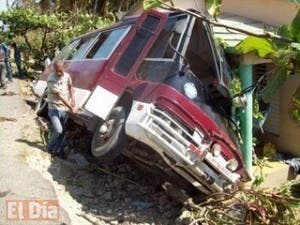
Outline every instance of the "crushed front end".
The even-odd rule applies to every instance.
[[[229,191],[237,186],[244,172],[241,163],[241,159],[234,157],[230,158],[224,154],[226,143],[222,143],[222,140],[214,141],[210,137],[201,127],[191,129],[183,125],[179,122],[167,112],[159,108],[154,105],[140,102],[135,102],[126,123],[126,133],[130,136],[144,143],[149,146],[159,154],[166,164],[201,192],[207,195],[216,192],[224,192]]]
[[[230,124],[231,116],[232,99],[228,85],[231,79],[231,74],[222,51],[217,45],[212,37],[210,27],[204,22],[184,14],[176,13],[171,13],[163,29],[152,46],[147,55],[141,63],[136,72],[136,80],[130,83],[130,87],[134,101],[125,125],[126,134],[149,147],[156,152],[168,167],[179,175],[196,189],[205,194],[230,191],[237,187],[241,180],[247,180],[249,176],[245,170],[239,149],[233,130]]]

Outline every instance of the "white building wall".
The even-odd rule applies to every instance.
[[[221,12],[230,13],[250,18],[257,20],[260,20],[269,25],[277,26],[290,23],[296,15],[299,8],[298,4],[292,2],[280,0],[222,0]]]

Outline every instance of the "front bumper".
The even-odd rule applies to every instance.
[[[228,162],[223,158],[222,154],[215,156],[209,151],[210,143],[205,143],[205,135],[201,131],[196,129],[193,133],[179,123],[168,114],[157,108],[152,104],[148,104],[140,102],[134,102],[133,106],[125,125],[126,133],[137,140],[144,143],[149,146],[158,153],[167,164],[175,171],[200,191],[206,194],[227,191],[233,188],[239,182],[240,174],[229,171],[226,167]]]

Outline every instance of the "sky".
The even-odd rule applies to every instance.
[[[0,11],[6,10],[6,8],[7,0],[0,0]],[[11,4],[13,1],[14,0],[11,0],[7,1]]]
[[[0,11],[2,11],[6,9],[6,0],[0,0]]]

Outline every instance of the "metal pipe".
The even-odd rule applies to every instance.
[[[242,151],[243,159],[247,170],[250,176],[252,176],[252,160],[253,140],[252,135],[253,135],[252,131],[253,123],[253,99],[252,92],[248,92],[244,95],[246,95],[247,103],[245,108],[241,111],[240,116],[241,131],[242,143],[241,147]],[[242,89],[245,89],[251,86],[252,86],[253,80],[253,70],[252,65],[250,65],[240,64],[239,68],[239,72],[241,81]]]

